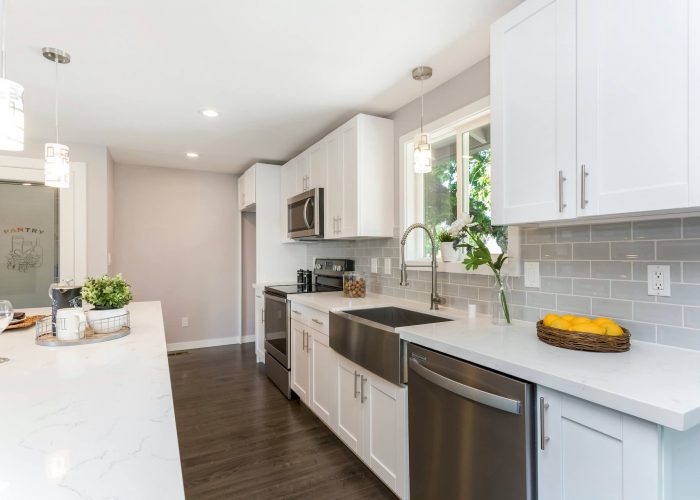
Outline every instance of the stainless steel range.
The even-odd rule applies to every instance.
[[[316,258],[315,262],[312,282],[306,286],[302,284],[273,286],[265,287],[264,294],[265,305],[264,309],[265,359],[266,374],[285,396],[290,399],[295,396],[290,387],[290,372],[291,366],[290,343],[290,303],[288,299],[289,295],[301,293],[312,293],[336,291],[342,291],[343,272],[354,270],[354,260],[338,259]]]

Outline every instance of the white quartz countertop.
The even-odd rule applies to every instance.
[[[124,338],[97,344],[66,347],[45,347],[34,344],[34,328],[0,333],[0,356],[11,360],[0,365],[0,499],[24,500],[155,499],[184,500],[183,486],[163,322],[160,301],[129,304],[132,332]],[[36,314],[47,310],[24,310]]]
[[[463,311],[443,309],[440,314],[460,319],[455,321],[401,328],[397,330],[403,339],[446,354],[547,387],[677,430],[686,430],[700,423],[700,352],[633,340],[631,350],[625,353],[594,353],[566,350],[548,345],[538,340],[534,323],[518,322],[508,327],[494,326],[487,315],[469,319]],[[369,295],[363,299],[345,299],[340,292],[291,295],[291,300],[324,311],[393,305],[430,313],[428,305],[381,295]]]

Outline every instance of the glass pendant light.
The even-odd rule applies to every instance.
[[[24,131],[23,86],[6,78],[6,56],[5,49],[6,27],[6,5],[9,0],[0,0],[2,3],[2,27],[1,56],[2,76],[0,79],[0,150],[11,151],[23,151],[24,147]]]
[[[68,188],[70,185],[70,168],[69,164],[70,156],[69,146],[59,143],[58,134],[58,64],[68,64],[70,61],[70,55],[66,52],[53,48],[43,48],[42,51],[44,57],[54,63],[56,84],[55,93],[55,119],[56,141],[53,143],[45,143],[45,185],[58,188]]]
[[[413,79],[421,82],[421,105],[420,134],[414,139],[414,171],[417,173],[430,173],[432,170],[432,155],[431,146],[428,140],[428,135],[423,132],[423,81],[432,77],[432,67],[420,66],[413,69],[412,73]]]

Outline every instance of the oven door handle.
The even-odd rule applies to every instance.
[[[425,367],[415,359],[411,358],[409,362],[410,368],[418,375],[430,382],[444,389],[469,400],[491,407],[517,415],[521,414],[521,402],[519,401],[481,390],[471,386],[463,384],[443,376]]]
[[[264,293],[265,299],[267,299],[281,303],[287,304],[287,300],[283,298],[278,297],[267,293]]]
[[[312,226],[308,219],[308,207],[312,200],[312,198],[307,198],[304,204],[303,212],[303,216],[306,228],[308,229],[312,229]]]

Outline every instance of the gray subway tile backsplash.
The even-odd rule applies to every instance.
[[[565,226],[556,228],[556,241],[560,243],[571,242],[589,242],[591,238],[591,227],[587,225]]]
[[[639,221],[633,223],[633,240],[649,240],[672,239],[678,239],[682,236],[680,219],[662,220]]]
[[[700,217],[692,217],[683,219],[682,223],[683,229],[683,238],[700,238]]]
[[[594,243],[573,243],[573,260],[580,260],[593,261],[602,260],[610,260],[610,243],[604,242],[596,242]]]
[[[521,260],[540,262],[540,288],[525,288],[522,275],[511,277],[508,281],[512,289],[511,300],[513,318],[536,321],[549,312],[613,317],[630,330],[634,339],[700,349],[700,216],[683,219],[672,219],[526,229],[521,237]],[[312,243],[307,247],[307,261],[312,264],[313,256],[323,255],[355,258],[357,268],[368,273],[371,291],[428,303],[431,274],[429,270],[409,270],[410,287],[399,287],[399,238],[377,240]],[[474,303],[480,313],[490,313],[490,305],[496,298],[494,277],[489,274],[438,273],[439,289],[449,307],[463,308]],[[671,297],[648,296],[646,292],[647,268],[651,264],[669,265],[671,269]],[[391,257],[392,274],[369,274],[370,259],[374,257]]]
[[[630,240],[632,235],[632,223],[628,222],[623,222],[621,223],[613,223],[599,224],[591,226],[591,241],[623,241]]]
[[[657,246],[658,258],[662,260],[691,261],[700,261],[700,240],[669,240],[667,241],[661,241],[657,242]]]
[[[615,242],[611,243],[611,256],[612,260],[651,260],[655,259],[655,243],[652,241],[640,241],[638,242]]]
[[[632,279],[632,263],[621,261],[595,261],[591,263],[591,278],[602,279],[609,279],[628,280]]]

